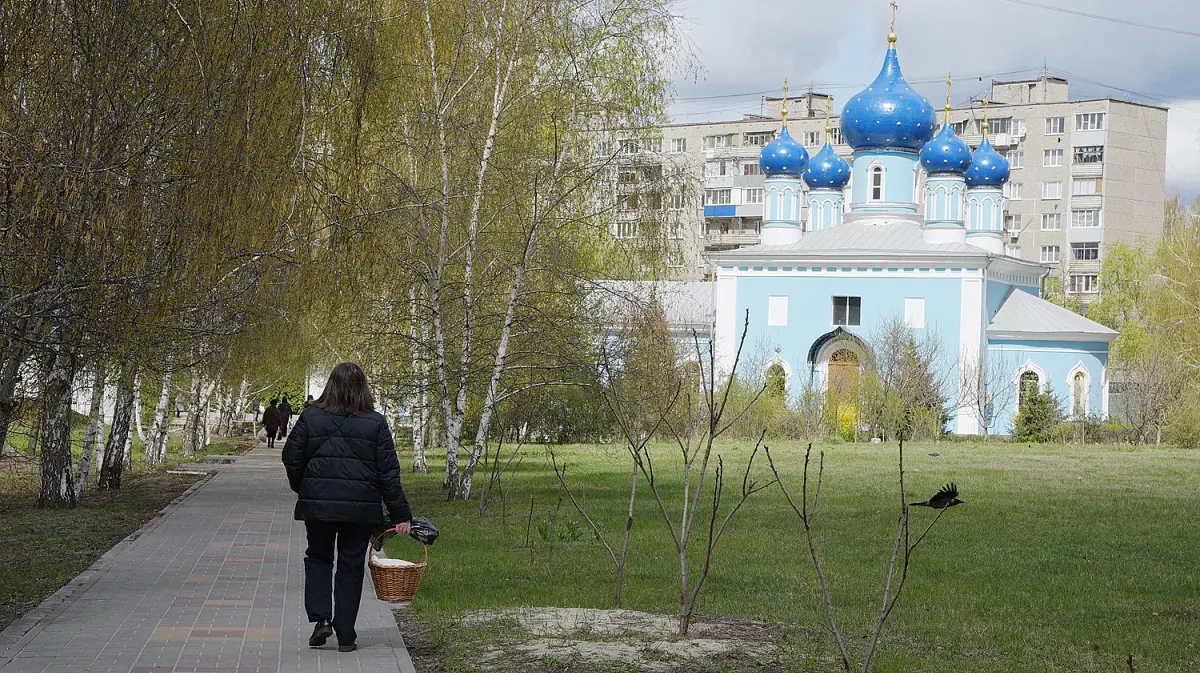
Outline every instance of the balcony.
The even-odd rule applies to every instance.
[[[762,148],[758,146],[728,146],[719,148],[708,148],[704,150],[705,160],[718,159],[742,159],[759,158]]]
[[[1090,163],[1072,163],[1071,172],[1072,177],[1078,177],[1082,178],[1089,177],[1103,177],[1103,162],[1092,162]]]
[[[731,230],[724,233],[716,230],[707,232],[705,239],[705,248],[711,250],[720,249],[728,249],[757,244],[759,239],[759,233],[751,229],[749,230]]]
[[[1070,198],[1070,207],[1077,210],[1088,209],[1093,209],[1098,210],[1102,208],[1103,204],[1103,196],[1100,194],[1094,194],[1090,195],[1072,195]]]
[[[1099,273],[1101,269],[1101,262],[1098,260],[1078,260],[1070,259],[1068,262],[1068,273],[1073,274],[1088,274]]]

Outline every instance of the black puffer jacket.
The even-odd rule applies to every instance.
[[[297,520],[385,524],[381,503],[386,504],[392,523],[411,521],[412,515],[400,482],[400,467],[391,433],[383,416],[375,411],[352,415],[329,413],[314,404],[303,409],[281,454],[291,488],[299,496],[294,515]]]

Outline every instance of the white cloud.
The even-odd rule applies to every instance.
[[[1173,105],[1168,117],[1167,160],[1167,182],[1168,190],[1176,190],[1189,200],[1200,194],[1200,100],[1179,101]]]

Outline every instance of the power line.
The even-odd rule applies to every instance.
[[[1165,26],[1154,25],[1122,18],[1107,16],[1033,2],[1029,0],[1003,0],[1011,3],[1093,19],[1146,29],[1194,37],[1200,37],[1200,32],[1186,30]]]

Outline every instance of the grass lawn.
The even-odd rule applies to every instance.
[[[1126,654],[1133,654],[1139,671],[1200,671],[1200,452],[1161,448],[1036,445],[993,443],[910,444],[906,448],[909,501],[924,500],[945,482],[955,481],[966,504],[948,511],[921,548],[900,606],[889,623],[874,671],[1122,671]],[[553,578],[547,572],[547,543],[537,530],[558,502],[557,483],[543,447],[527,447],[507,502],[507,526],[501,519],[501,502],[493,501],[484,520],[477,502],[445,502],[439,461],[428,475],[406,475],[406,489],[416,512],[431,517],[442,531],[413,608],[420,619],[452,635],[456,617],[468,611],[509,606],[613,607],[614,569],[604,549],[589,533],[577,541],[555,543]],[[725,534],[698,607],[699,612],[792,624],[803,637],[784,640],[781,670],[835,670],[832,647],[821,631],[824,609],[799,522],[775,487],[752,498]],[[851,646],[860,656],[877,611],[896,522],[895,444],[827,444],[825,485],[815,527],[839,618]],[[639,493],[623,608],[670,612],[678,606],[677,560],[656,506],[643,481]],[[556,449],[568,465],[568,480],[613,544],[619,544],[628,496],[628,457],[620,446],[569,446]],[[677,455],[661,446],[654,455],[660,486],[678,509],[680,476]],[[772,445],[772,453],[798,498],[804,445],[785,442]],[[735,500],[750,445],[731,443],[721,448],[728,469],[726,503]],[[388,550],[396,557],[420,556],[412,541],[392,539]],[[556,527],[584,523],[566,502]],[[531,550],[523,546],[531,497],[534,504]],[[913,509],[916,524],[933,517],[932,509]],[[754,470],[760,480],[770,479],[765,461]],[[702,541],[697,540],[693,569],[701,565]]]
[[[143,449],[135,438],[133,471],[124,473],[121,491],[103,492],[94,489],[98,466],[94,466],[82,504],[71,510],[46,509],[37,507],[38,485],[37,462],[10,449],[0,461],[0,538],[5,550],[0,556],[0,630],[11,623],[84,570],[115,544],[150,520],[167,504],[197,480],[196,476],[167,474],[166,469],[184,461],[179,452],[178,437],[169,438],[167,465],[147,470],[142,463]],[[244,447],[235,441],[209,445],[207,453],[225,454],[242,451]],[[14,442],[21,451],[25,448],[24,437],[19,435]],[[82,444],[82,431],[76,431],[75,445]]]

